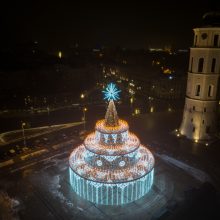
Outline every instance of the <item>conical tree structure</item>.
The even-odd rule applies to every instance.
[[[69,159],[70,170],[69,168],[70,183],[74,191],[83,198],[97,204],[108,205],[120,205],[132,202],[140,198],[149,192],[153,184],[154,174],[154,158],[152,154],[145,146],[141,144],[137,136],[129,131],[129,127],[127,122],[119,118],[113,100],[110,100],[105,117],[105,119],[102,119],[96,122],[95,128],[95,132],[90,133],[85,139],[83,143],[77,147],[74,147]]]
[[[108,126],[118,126],[118,117],[115,105],[113,100],[110,100],[106,113],[105,118],[105,125]]]

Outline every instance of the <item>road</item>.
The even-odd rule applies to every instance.
[[[44,126],[26,129],[24,129],[25,138],[28,140],[29,139],[34,138],[40,136],[44,134],[49,134],[55,131],[59,131],[60,130],[77,126],[82,124],[85,122],[72,122],[74,123],[57,124],[59,125]],[[15,130],[7,132],[1,133],[0,136],[0,146],[8,145],[9,144],[18,142],[22,140],[23,140],[23,136],[22,129],[18,129],[20,130]]]

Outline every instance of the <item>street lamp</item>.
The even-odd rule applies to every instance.
[[[152,105],[150,108],[150,113],[153,113],[154,111],[154,107]]]
[[[25,137],[24,126],[26,126],[26,123],[22,122],[21,127],[22,125],[22,131],[23,137],[24,147],[26,147],[26,141]]]
[[[82,93],[80,96],[81,99],[84,99],[85,97],[86,96]]]
[[[83,109],[83,116],[84,126],[84,130],[85,130],[86,116],[86,111],[88,110],[85,106]]]
[[[58,56],[61,60],[62,56],[62,51],[59,51],[58,54]]]
[[[130,103],[131,113],[133,109],[134,98],[133,95],[130,99]]]

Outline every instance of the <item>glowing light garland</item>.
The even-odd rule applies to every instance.
[[[110,183],[106,184],[93,181],[85,179],[73,172],[70,167],[70,182],[75,192],[82,197],[92,202],[97,204],[108,205],[119,205],[129,203],[140,198],[148,192],[151,188],[153,183],[154,175],[154,169],[149,173],[141,178],[137,180],[132,182],[133,181],[123,183],[113,184]]]
[[[114,126],[110,127],[109,125],[108,128],[105,124],[105,120],[101,120],[97,121],[95,128],[98,131],[102,133],[110,133],[108,134],[116,133],[120,133],[124,131],[128,131],[129,127],[126,121],[119,119],[118,121],[119,125],[118,126]]]
[[[141,145],[138,137],[128,131],[129,128],[127,122],[119,119],[117,125],[113,126],[106,126],[105,120],[97,121],[95,129],[96,131],[87,136],[83,144],[74,149],[71,154],[69,160],[69,166],[70,182],[74,191],[80,196],[94,203],[106,205],[118,205],[128,203],[138,199],[144,195],[150,190],[153,183],[154,173],[154,158],[152,154],[145,146]],[[114,86],[110,84],[109,91],[114,90]],[[118,92],[113,96],[108,95],[108,97],[117,97]]]
[[[89,134],[86,138],[84,142],[85,147],[90,151],[97,154],[108,155],[122,155],[127,154],[139,148],[140,142],[136,135],[133,134],[129,132],[127,135],[127,139],[119,138],[118,137],[116,143],[112,142],[111,144],[107,144],[103,134],[103,140],[101,137],[97,142],[96,134],[94,133]],[[122,137],[122,134],[118,134],[119,137]]]

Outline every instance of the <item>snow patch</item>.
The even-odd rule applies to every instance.
[[[50,192],[51,192],[53,196],[57,197],[61,202],[62,203],[66,205],[67,207],[71,208],[73,207],[73,203],[68,199],[66,198],[62,192],[60,192],[61,185],[60,184],[60,175],[55,175],[57,176],[52,177],[51,182]]]
[[[11,198],[6,192],[2,191],[0,191],[0,206],[1,208],[0,219],[7,219],[18,220],[19,218],[17,214],[20,208],[20,204],[19,200],[15,199],[16,198]]]
[[[155,155],[159,157],[164,161],[174,165],[182,169],[192,176],[196,179],[200,181],[201,182],[211,182],[211,179],[208,174],[207,174],[203,171],[193,167],[183,162],[173,158],[167,155],[163,154],[157,154]]]

